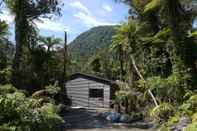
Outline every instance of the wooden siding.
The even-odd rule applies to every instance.
[[[110,86],[108,85],[93,81],[94,80],[90,80],[82,78],[76,78],[76,79],[68,81],[65,86],[66,86],[67,92],[68,97],[72,100],[72,105],[75,106],[91,107],[108,108],[110,107]],[[89,98],[89,89],[103,89],[104,93],[104,97],[103,100],[99,100],[98,98]]]

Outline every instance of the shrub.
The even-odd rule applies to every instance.
[[[46,86],[45,89],[37,91],[31,95],[36,98],[45,97],[54,97],[57,93],[58,95],[59,90],[60,92],[60,87],[56,86],[48,85],[50,86]]]
[[[160,101],[165,102],[170,102],[174,104],[179,103],[181,103],[183,99],[185,92],[182,87],[181,83],[177,74],[173,74],[166,78],[156,77],[152,77],[148,78],[147,82],[148,82],[149,89],[155,94],[156,94],[156,98]],[[138,82],[140,87],[144,88],[144,84],[140,79]]]
[[[193,113],[192,120],[193,122],[197,122],[197,111],[194,115]]]
[[[196,131],[197,129],[197,122],[193,122],[187,126],[184,131]]]
[[[6,84],[8,85],[3,85],[1,86],[0,84],[0,94],[13,93],[16,91],[16,90],[17,89],[10,84]]]
[[[154,108],[153,109],[150,114],[151,117],[155,120],[156,120],[156,122],[162,123],[167,121],[168,120],[170,116],[174,115],[175,111],[175,110],[171,104],[167,103],[163,103],[158,106]]]
[[[197,112],[197,94],[196,94],[194,95],[193,95],[186,101],[180,106],[180,111],[184,113],[185,114],[189,115],[190,116]]]
[[[126,107],[126,111],[127,113],[131,112],[130,113],[137,110],[137,109],[142,102],[141,98],[139,98],[141,94],[133,89],[131,89],[127,83],[119,81],[116,82],[119,88],[119,92],[118,90],[115,94],[115,101],[114,99],[113,103],[116,104]]]
[[[0,71],[0,84],[5,84],[10,83],[11,73],[11,69],[10,68],[6,68]]]
[[[13,92],[15,93],[9,93],[0,95],[0,130],[7,131],[56,131],[61,130],[61,129],[60,125],[64,122],[61,117],[57,114],[57,107],[54,105],[50,103],[42,103],[37,99],[30,98],[25,95],[24,93],[17,91]]]

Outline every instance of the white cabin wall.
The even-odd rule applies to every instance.
[[[73,106],[94,107],[100,107],[109,108],[110,106],[110,86],[105,84],[101,83],[95,81],[82,78],[76,78],[76,79],[69,81],[66,83],[67,93],[68,96],[72,101]],[[89,98],[89,89],[104,89],[104,100],[105,101],[101,102],[94,98]]]

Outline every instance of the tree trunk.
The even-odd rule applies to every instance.
[[[142,75],[141,74],[136,65],[134,57],[131,55],[131,60],[134,68],[139,77],[142,79],[145,85],[145,86],[148,90],[148,92],[151,97],[152,98],[155,105],[156,106],[158,106],[158,103],[155,97],[151,91],[151,90],[148,89],[148,85],[146,81]]]
[[[12,69],[13,69],[12,75],[12,79],[13,85],[17,87],[20,86],[20,82],[19,82],[21,78],[19,79],[18,75],[20,74],[20,71],[22,67],[21,66],[21,60],[23,49],[23,45],[26,43],[27,44],[25,40],[26,40],[26,32],[24,31],[25,27],[27,21],[25,20],[24,11],[23,4],[24,6],[23,0],[17,0],[16,3],[16,8],[15,25],[15,40],[16,44],[15,57],[14,57]]]
[[[120,80],[124,81],[124,67],[123,54],[122,47],[120,44],[119,50],[119,54],[120,68],[120,72],[121,70],[120,75]]]

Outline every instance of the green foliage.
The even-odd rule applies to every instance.
[[[101,61],[99,57],[95,57],[91,59],[89,64],[92,69],[92,71],[96,72],[98,72],[96,73],[101,72],[101,65],[100,61]]]
[[[3,39],[8,33],[8,25],[5,21],[1,21],[0,19],[0,30],[1,28],[0,33],[0,43],[2,43]]]
[[[0,84],[0,95],[6,94],[9,93],[14,93],[17,89],[10,84],[6,84],[8,85],[3,85],[1,86]]]
[[[137,109],[138,111],[139,105],[143,103],[143,100],[141,98],[142,95],[138,92],[130,87],[129,86],[127,83],[119,81],[116,81],[117,86],[118,84],[119,89],[115,94],[115,96],[114,103],[120,105],[120,106],[124,106],[126,108],[126,112],[130,114],[135,113],[133,114],[137,114],[136,111]]]
[[[39,41],[44,45],[42,46],[47,46],[47,53],[48,53],[53,50],[50,50],[55,48],[55,46],[58,46],[62,44],[62,39],[56,38],[53,36],[49,37],[40,37]]]
[[[128,85],[129,84],[119,81],[115,82],[117,83],[120,89],[119,88],[119,92],[118,90],[115,95],[116,95],[115,101],[114,102],[118,104],[120,104],[125,103],[128,99],[131,100],[135,101],[136,100],[132,98],[134,98],[134,95],[132,91]]]
[[[37,71],[34,67],[37,63],[33,63],[32,58],[35,56],[32,56],[36,48],[39,44],[38,43],[38,30],[34,21],[39,19],[42,18],[50,18],[54,15],[52,14],[59,15],[60,15],[61,7],[60,9],[61,2],[58,0],[52,0],[48,1],[38,0],[34,1],[24,0],[6,0],[4,1],[7,7],[15,16],[15,39],[16,45],[15,56],[13,62],[12,78],[12,82],[17,88],[21,88],[24,89],[28,87],[30,92],[34,92],[31,90],[38,90],[36,89],[31,89],[34,88],[40,88],[40,86],[44,86],[45,84],[44,80],[39,81],[39,78],[44,78],[47,76],[44,76],[40,77],[41,72]]]
[[[192,117],[192,122],[197,122],[197,112],[193,114]]]
[[[185,131],[196,131],[197,127],[197,122],[194,122],[190,124],[186,127]]]
[[[86,65],[89,63],[85,61],[87,61],[92,58],[90,57],[92,56],[96,56],[97,54],[101,54],[98,52],[102,52],[107,55],[108,55],[109,51],[105,52],[102,51],[106,50],[105,51],[110,48],[112,37],[115,33],[115,28],[118,26],[98,26],[100,27],[95,27],[81,34],[73,41],[68,45],[68,52],[70,53],[71,59],[72,60],[71,63],[70,67],[71,69],[70,73],[77,72],[85,72],[85,73],[89,72],[84,69],[84,65]],[[85,68],[90,68],[86,66]],[[111,55],[110,57],[112,57]]]
[[[56,85],[48,85],[50,86],[46,86],[45,89],[46,90],[51,94],[54,95],[58,94],[59,90],[60,92],[60,87],[59,87]]]
[[[178,74],[173,74],[168,77],[169,78],[153,77],[147,79],[149,80],[147,80],[150,90],[154,92],[152,93],[155,93],[158,100],[161,101],[169,102],[174,104],[181,103],[183,101],[183,97],[185,93],[184,88],[184,86],[180,83],[182,82]],[[139,85],[140,87],[144,87],[144,85],[142,81],[139,81]]]
[[[8,25],[5,21],[1,21],[0,19],[0,84],[3,84],[7,82],[6,80],[8,80],[6,76],[7,76],[6,74],[6,70],[8,69],[5,69],[9,67],[12,62],[12,58],[14,53],[14,45],[12,45],[11,41],[10,43],[6,36],[8,36]]]
[[[59,87],[55,85],[54,86],[52,85],[48,85],[50,86],[46,86],[45,89],[40,90],[33,93],[32,96],[32,97],[37,99],[41,102],[48,102],[55,103],[55,98],[54,100],[55,95],[57,95],[60,91],[60,87]]]
[[[90,56],[96,53],[98,50],[106,48],[111,44],[111,40],[113,35],[115,32],[115,30],[114,30],[116,26],[101,26],[93,28],[88,31],[83,33],[77,37],[74,41],[70,43],[68,48],[71,53],[71,56],[76,59],[79,60],[80,58],[83,59],[83,58],[86,59]]]
[[[172,126],[178,122],[179,122],[180,118],[181,118],[181,114],[180,113],[176,113],[176,115],[170,117],[166,124],[168,125],[168,127]]]
[[[193,32],[188,36],[193,37],[197,37],[197,31],[195,31]]]
[[[6,84],[11,82],[11,69],[9,68],[5,68],[2,70],[0,70],[0,84]]]
[[[197,94],[193,95],[180,106],[180,110],[181,112],[190,116],[195,113],[197,112],[197,95],[195,95]]]
[[[174,107],[170,104],[168,103],[161,103],[160,105],[152,109],[151,113],[150,111],[150,116],[155,120],[160,123],[166,122],[169,118],[170,116],[174,115],[175,111]]]
[[[37,46],[39,47],[34,48],[34,50],[32,50],[31,61],[32,62],[31,66],[33,73],[34,73],[32,77],[33,77],[31,81],[33,82],[31,86],[39,88],[39,89],[42,88],[47,85],[53,84],[57,81],[59,81],[59,83],[62,79],[63,71],[63,59],[61,56],[61,52],[60,54],[59,50],[52,50],[52,49],[51,45],[48,50],[43,47]],[[57,43],[58,46],[61,43]],[[50,38],[53,39],[58,39],[56,38]],[[45,44],[47,44],[46,42]],[[53,45],[54,47],[54,44]]]
[[[148,3],[145,7],[144,11],[145,13],[156,9],[160,6],[161,2],[161,0],[150,0],[152,1]]]
[[[30,98],[31,97],[26,97],[24,93],[15,90],[15,92],[9,91],[12,90],[10,86],[0,87],[6,89],[4,90],[10,93],[5,93],[0,95],[0,124],[1,122],[0,127],[1,130],[14,131],[28,131],[26,130],[33,131],[56,131],[61,130],[61,126],[64,122],[61,117],[57,114],[57,107],[54,105],[50,103],[42,103],[36,99]]]

